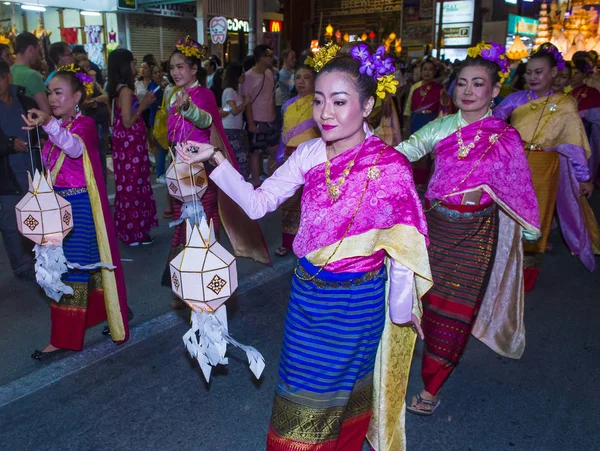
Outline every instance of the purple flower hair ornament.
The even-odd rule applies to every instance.
[[[93,83],[94,79],[90,76],[81,72],[75,74],[75,76],[80,80],[82,84],[89,83]]]
[[[353,58],[362,62],[370,58],[371,55],[370,55],[367,44],[359,44],[351,49],[351,55]]]
[[[562,71],[565,67],[565,62],[563,57],[560,51],[552,44],[548,43],[544,43],[537,49],[535,53],[542,52],[550,55],[555,60],[558,71]]]

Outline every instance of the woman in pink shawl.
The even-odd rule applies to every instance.
[[[233,165],[237,168],[236,159],[227,140],[214,95],[211,90],[204,87],[206,73],[202,66],[202,60],[206,52],[198,43],[188,37],[177,42],[175,50],[170,59],[170,73],[177,87],[171,97],[169,108],[168,131],[169,141],[174,144],[189,141],[213,145],[223,150]],[[209,179],[209,186],[201,200],[207,220],[212,220],[215,232],[218,236],[222,225],[232,245],[236,256],[249,257],[261,263],[270,264],[270,258],[258,223],[250,220],[246,214],[226,195],[220,193],[214,182]],[[185,223],[181,222],[176,228],[169,257],[169,262],[180,252],[185,244]],[[181,217],[182,209],[181,201],[173,200],[173,215],[175,222]],[[168,262],[163,277],[162,285],[171,286]],[[177,309],[185,308],[186,304],[178,299],[173,299],[170,306]],[[213,168],[208,164],[206,170],[209,175]]]
[[[72,295],[63,294],[59,302],[50,303],[51,326],[50,343],[40,351],[36,350],[31,357],[37,360],[45,360],[67,349],[79,351],[83,348],[86,329],[108,319],[112,339],[119,344],[126,341],[129,335],[128,314],[125,285],[116,235],[106,191],[98,150],[98,138],[96,125],[93,119],[81,115],[80,106],[86,98],[86,90],[92,89],[93,79],[89,78],[72,65],[58,69],[48,86],[50,105],[53,113],[58,119],[38,110],[29,110],[25,123],[31,128],[42,125],[49,138],[42,150],[43,165],[51,174],[55,192],[71,203],[72,217],[62,217],[67,224],[72,221],[73,231],[64,238],[63,247],[65,256],[69,262],[84,266],[101,262],[111,265],[114,269],[102,269],[94,272],[71,270],[63,276],[62,281],[74,290]]]
[[[210,178],[254,219],[276,209],[303,185],[300,222],[292,248],[300,260],[295,271],[287,314],[277,387],[267,442],[268,451],[303,450],[361,450],[366,435],[377,450],[397,449],[404,439],[403,420],[403,394],[419,323],[420,297],[432,284],[426,250],[427,229],[421,203],[416,192],[409,162],[369,131],[366,121],[374,106],[378,80],[392,68],[391,60],[379,60],[365,45],[351,55],[338,55],[326,64],[317,76],[313,115],[323,137],[303,142],[259,189],[246,182],[222,152],[215,149],[187,155],[189,159],[210,160],[215,166]],[[385,285],[389,270],[389,296]],[[324,61],[322,54],[314,59]]]
[[[458,364],[471,333],[500,354],[512,358],[520,358],[524,349],[523,302],[524,298],[522,237],[534,241],[540,236],[540,222],[537,202],[530,171],[519,133],[503,121],[492,117],[490,102],[499,94],[501,78],[508,76],[509,65],[504,47],[494,43],[483,43],[469,50],[469,56],[458,71],[455,99],[459,112],[427,124],[396,148],[413,162],[432,152],[435,159],[435,169],[426,193],[427,217],[431,243],[429,252],[435,287],[423,297],[423,328],[425,339],[421,374],[424,386],[407,407],[410,412],[420,415],[431,415],[439,405],[439,391]]]

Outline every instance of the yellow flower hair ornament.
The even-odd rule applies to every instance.
[[[76,78],[81,82],[84,87],[87,96],[91,96],[94,91],[94,78],[82,72],[81,69],[73,64],[60,66],[57,70],[57,73],[74,73]]]
[[[333,43],[329,43],[320,49],[312,58],[311,56],[307,57],[306,61],[306,65],[312,67],[317,73],[331,60],[339,53],[340,47]]]
[[[390,93],[392,95],[396,94],[399,83],[395,78],[393,74],[392,74],[377,78],[377,89],[376,94],[379,98],[384,99],[386,95],[386,93]]]
[[[205,48],[195,41],[189,36],[185,37],[187,38],[182,38],[176,43],[175,48],[187,57],[194,57],[200,60],[207,59],[208,53]]]

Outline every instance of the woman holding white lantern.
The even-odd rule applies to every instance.
[[[64,238],[63,247],[65,256],[69,262],[85,266],[101,261],[115,269],[104,269],[95,273],[84,271],[70,271],[61,279],[74,290],[72,295],[63,295],[59,302],[51,302],[51,331],[50,344],[41,351],[35,351],[31,358],[44,360],[65,349],[78,350],[83,349],[85,329],[106,320],[108,314],[110,330],[114,341],[119,343],[128,340],[127,306],[124,280],[114,226],[104,183],[98,149],[98,138],[96,125],[93,119],[81,115],[80,106],[93,89],[93,80],[73,65],[60,67],[48,85],[50,106],[56,118],[36,109],[29,110],[27,117],[23,117],[27,129],[31,130],[41,125],[50,137],[42,151],[42,160],[45,168],[51,174],[55,192],[71,203],[72,217],[63,217],[62,220],[73,223],[73,231]]]
[[[170,73],[176,85],[169,107],[168,132],[169,141],[174,144],[180,155],[182,148],[189,148],[189,142],[194,142],[193,148],[197,151],[199,145],[211,143],[225,150],[229,160],[237,167],[236,160],[228,142],[221,120],[214,93],[201,85],[206,74],[202,66],[202,61],[206,56],[206,49],[188,37],[178,42],[170,59]],[[251,221],[243,211],[228,197],[220,192],[214,182],[208,182],[208,188],[197,195],[196,204],[201,204],[208,221],[212,220],[218,238],[221,224],[228,235],[237,256],[249,257],[264,264],[270,261],[258,223]],[[169,258],[169,262],[182,250],[186,240],[185,223],[181,223],[176,229]],[[176,197],[174,182],[169,178],[177,177],[171,169],[167,171],[167,186],[171,195]],[[180,201],[176,200],[173,205],[174,220],[178,220],[182,213]],[[168,264],[163,276],[163,285],[171,286]],[[172,308],[184,308],[186,304],[175,298],[171,303]],[[186,164],[177,158],[175,164]],[[193,173],[198,170],[192,167],[189,172]],[[206,178],[193,175],[196,180]],[[213,170],[209,165],[206,172]]]
[[[286,321],[277,388],[267,443],[267,450],[360,450],[368,429],[372,431],[368,438],[376,449],[399,449],[404,439],[402,413],[403,401],[416,333],[422,336],[419,323],[420,297],[433,284],[427,256],[427,227],[423,210],[415,188],[408,160],[371,133],[365,121],[374,107],[376,91],[380,97],[395,90],[392,61],[379,56],[384,52],[371,53],[366,45],[352,50],[351,55],[327,55],[327,48],[315,56],[324,66],[317,76],[313,115],[323,136],[302,144],[278,170],[257,189],[245,181],[218,149],[207,149],[186,156],[191,160],[212,161],[217,167],[209,177],[254,219],[274,210],[303,185],[300,225],[293,246],[300,259],[294,276]],[[372,410],[373,399],[382,409]],[[389,278],[389,294],[385,282]]]

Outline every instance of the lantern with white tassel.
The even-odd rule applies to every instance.
[[[63,239],[73,229],[73,218],[71,204],[53,190],[49,174],[45,176],[36,170],[32,179],[29,173],[29,190],[17,205],[15,209],[19,231],[26,237],[36,243],[34,247],[36,280],[50,298],[58,302],[63,294],[73,294],[73,289],[61,281],[61,276],[68,270],[68,264],[62,248]]]
[[[186,222],[187,245],[170,263],[171,281],[173,292],[192,308],[192,328],[182,337],[189,354],[198,360],[205,378],[209,382],[212,368],[219,364],[228,364],[225,355],[228,343],[241,348],[246,352],[251,370],[257,378],[260,378],[265,365],[262,355],[254,348],[240,344],[229,335],[227,328],[227,319],[225,303],[238,287],[236,262],[234,257],[216,241],[212,221],[209,226],[203,216],[199,225]]]
[[[204,215],[204,211],[201,202],[198,201],[206,191],[208,187],[208,178],[203,163],[189,163],[181,160],[180,156],[192,154],[196,153],[207,145],[192,141],[176,144],[176,154],[172,155],[173,161],[167,170],[165,176],[168,190],[170,195],[174,198],[183,202],[181,217],[177,220],[170,223],[171,226],[178,225],[188,219],[193,223],[198,224]]]
[[[53,190],[49,175],[44,176],[35,170],[34,179],[28,173],[29,189],[27,193],[15,207],[19,232],[41,246],[48,243],[62,243],[63,239],[73,228],[73,220],[71,204]]]
[[[73,294],[73,288],[61,282],[62,275],[70,269],[87,270],[92,270],[101,268],[114,269],[114,265],[106,264],[101,262],[83,266],[66,260],[62,246],[63,240],[73,228],[73,217],[71,204],[53,190],[49,173],[45,176],[36,170],[32,181],[29,174],[29,190],[15,208],[19,232],[36,243],[34,247],[36,280],[48,296],[58,303],[64,294]]]

